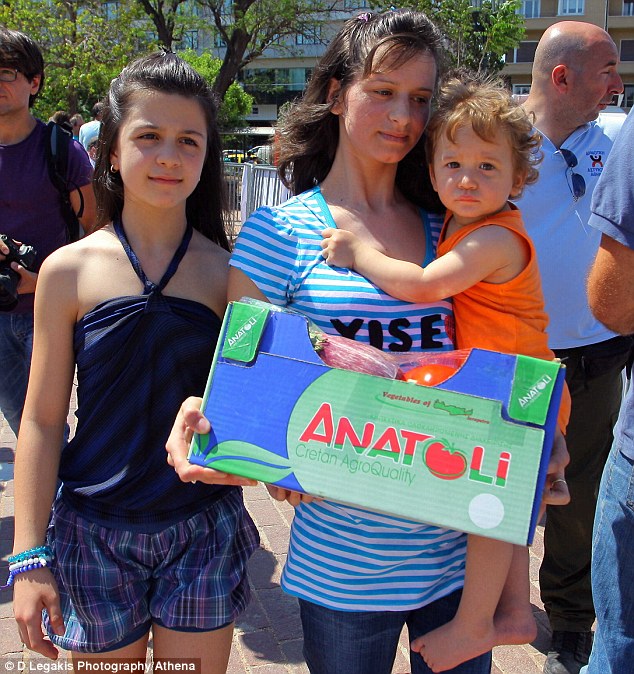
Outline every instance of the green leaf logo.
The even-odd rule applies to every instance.
[[[215,446],[207,455],[204,466],[220,471],[230,473],[265,482],[274,483],[289,475],[292,471],[289,461],[270,451],[254,444],[232,440],[223,442]]]
[[[263,332],[266,324],[266,320],[270,312],[266,306],[262,307],[249,304],[233,303],[228,326],[225,335],[222,352],[225,358],[247,363],[252,362],[256,357]]]

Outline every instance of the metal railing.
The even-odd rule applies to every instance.
[[[246,164],[234,163],[225,162],[223,166],[228,195],[229,210],[227,227],[230,240],[233,241],[236,237],[242,223],[241,218],[242,185],[243,179],[243,174]]]
[[[289,198],[290,192],[283,184],[279,178],[275,167],[248,163],[236,163],[228,162],[223,165],[229,194],[230,224],[230,233],[233,239],[237,234],[241,225],[258,207],[265,205],[275,206]]]

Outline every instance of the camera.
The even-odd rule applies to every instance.
[[[37,253],[34,247],[27,245],[20,245],[14,240],[5,234],[0,234],[0,240],[9,250],[4,260],[0,260],[0,311],[10,311],[17,305],[18,299],[17,286],[20,280],[20,274],[14,270],[10,266],[12,262],[16,262],[29,271],[35,271],[34,267],[37,259]]]

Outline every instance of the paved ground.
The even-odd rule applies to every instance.
[[[250,566],[253,599],[248,609],[237,624],[228,672],[232,674],[307,674],[308,670],[302,658],[302,637],[296,601],[282,592],[279,586],[280,572],[285,559],[290,525],[293,515],[293,507],[272,501],[263,487],[245,489],[246,504],[261,534],[261,547],[253,556]],[[549,637],[547,621],[540,602],[537,577],[543,542],[543,529],[539,527],[535,542],[531,550],[531,573],[532,601],[539,629],[538,637],[532,645],[495,648],[492,674],[541,674]],[[13,466],[15,439],[0,413],[0,585],[7,577],[7,558],[11,551],[13,532]],[[11,590],[0,590],[0,674],[13,669],[46,671],[41,658],[22,648],[12,616]],[[409,674],[407,639],[403,635],[392,674]]]

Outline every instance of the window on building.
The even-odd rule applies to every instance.
[[[102,6],[104,17],[107,21],[112,21],[116,19],[118,15],[119,5],[119,1],[107,1],[109,2],[104,2]]]
[[[187,1],[180,4],[177,9],[177,14],[180,16],[190,17],[194,16],[198,17],[202,17],[203,15],[202,7],[196,3],[191,0],[185,0]]]
[[[634,1],[632,0],[624,0],[623,3],[623,8],[622,15],[625,16],[634,16]]]
[[[296,91],[300,92],[304,90],[308,80],[309,74],[312,70],[301,68],[291,68],[288,73],[289,77],[289,82],[288,89],[292,91]]]
[[[228,21],[232,18],[233,14],[232,9],[233,11],[233,4],[232,0],[223,0],[221,8],[221,16],[224,21]]]
[[[252,94],[259,91],[269,92],[274,91],[278,85],[276,81],[278,71],[274,69],[246,69],[242,71],[242,83],[245,90]]]
[[[537,45],[537,41],[522,41],[519,46],[505,55],[505,63],[529,63],[533,61]]]
[[[530,84],[513,84],[512,90],[513,96],[525,96],[529,94],[530,90]]]
[[[634,61],[634,40],[630,39],[631,40],[621,40],[620,45],[620,61]]]
[[[518,11],[518,13],[528,19],[533,18],[540,18],[540,0],[523,0],[520,8]]]
[[[321,25],[315,25],[311,26],[306,26],[302,33],[297,33],[296,38],[296,45],[310,45],[321,44],[322,41],[321,36]]]
[[[580,15],[584,14],[584,0],[559,0],[558,15]]]
[[[255,96],[259,103],[289,100],[296,97],[297,93],[303,91],[313,72],[313,68],[281,68],[279,69],[246,69],[242,71],[242,84],[246,91]],[[269,98],[277,94],[278,98],[274,100]],[[265,100],[262,94],[271,95]],[[286,97],[281,100],[279,96]]]
[[[180,47],[183,49],[187,49],[198,50],[199,46],[199,35],[197,30],[187,30],[183,32],[180,42]]]

